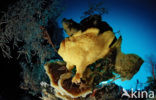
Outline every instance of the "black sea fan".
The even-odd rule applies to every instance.
[[[53,38],[53,43],[56,48],[60,47],[58,46],[59,42],[63,39],[62,29],[58,27],[57,20],[56,22],[57,19],[60,15],[63,9],[63,7],[61,4],[61,0],[18,0],[17,2],[12,5],[9,6],[7,11],[3,13],[3,14],[0,19],[0,52],[3,56],[2,58],[10,59],[8,61],[14,60],[17,63],[21,65],[21,68],[17,68],[23,70],[21,74],[21,77],[22,75],[24,81],[21,83],[20,87],[26,90],[29,90],[33,95],[40,94],[42,90],[40,87],[40,82],[43,81],[47,81],[47,78],[44,72],[43,65],[44,63],[50,59],[54,58],[58,58],[58,56],[52,47],[44,37],[44,31],[47,31],[50,36],[50,38]],[[53,29],[51,30],[48,29]]]

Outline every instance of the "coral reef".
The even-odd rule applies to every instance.
[[[80,84],[76,84],[72,83],[72,78],[75,74],[75,69],[72,70],[72,72],[68,71],[69,70],[65,67],[66,65],[66,63],[62,61],[56,61],[48,62],[45,66],[46,72],[49,77],[51,81],[51,85],[54,89],[55,87],[55,96],[57,96],[59,98],[65,99],[69,100],[73,98],[77,100],[81,100],[91,98],[93,98],[91,93],[94,93],[94,90],[96,90],[96,94],[93,95],[97,98],[103,98],[104,97],[99,97],[99,91],[103,91],[103,88],[110,88],[106,85],[100,85],[99,83],[103,81],[106,81],[110,79],[116,79],[116,76],[111,72],[115,72],[115,57],[116,53],[117,52],[113,51],[109,53],[105,58],[97,60],[96,62],[88,66],[86,70],[83,75],[83,77]],[[131,74],[128,70],[130,69],[127,69],[127,74]],[[114,99],[114,95],[110,97]],[[121,94],[119,95],[116,94],[116,96],[121,96]],[[127,78],[125,77],[127,76],[123,77],[121,78]],[[105,93],[104,93],[105,95],[107,94]],[[109,94],[108,91],[107,93]],[[106,98],[109,96],[105,97]],[[86,90],[87,88],[87,92]],[[121,89],[120,91],[122,91]],[[111,93],[110,95],[112,95]],[[96,99],[98,100],[100,99]],[[113,83],[113,80],[112,81]],[[111,85],[110,86],[111,88]]]
[[[120,77],[123,80],[131,79],[134,75],[139,69],[143,62],[143,60],[138,56],[134,54],[124,54],[121,50],[122,37],[117,39],[114,34],[112,29],[107,22],[103,21],[100,15],[108,12],[105,8],[100,8],[101,3],[95,4],[94,6],[90,7],[88,11],[84,12],[84,16],[82,16],[83,19],[78,23],[71,19],[69,20],[64,18],[62,22],[64,30],[70,36],[63,41],[63,30],[58,27],[56,20],[60,15],[63,9],[60,5],[61,0],[19,0],[13,5],[8,7],[8,11],[3,14],[0,19],[0,52],[1,58],[0,63],[2,64],[9,63],[9,66],[17,66],[9,69],[13,72],[15,69],[20,71],[14,73],[20,73],[21,76],[18,76],[18,78],[22,78],[19,82],[15,84],[17,89],[19,87],[26,91],[22,94],[31,94],[36,97],[45,100],[59,100],[58,98],[70,100],[112,100],[117,99],[124,100],[124,98],[121,98],[122,88],[114,84],[113,81]],[[155,83],[156,65],[151,62],[152,66],[152,71],[153,77],[149,78],[148,84],[151,84],[145,90],[154,90],[156,94]],[[4,88],[1,88],[0,95],[0,99],[2,99],[9,96],[3,92]],[[85,64],[85,66],[76,66],[80,64],[79,60],[84,61],[81,65]],[[10,82],[8,80],[7,88],[11,88]],[[61,58],[57,53],[58,49],[61,56]],[[58,60],[48,61],[51,59],[60,59]],[[17,97],[14,98],[10,97],[11,99],[17,99]],[[15,92],[13,89],[9,92]],[[108,52],[100,52],[106,50]],[[85,58],[89,58],[88,62]],[[22,69],[18,69],[19,65]],[[4,75],[1,73],[2,79]],[[72,81],[75,77],[76,81]],[[103,46],[107,44],[106,48]],[[45,74],[44,68],[47,72]],[[5,68],[7,71],[9,73],[7,68]],[[119,74],[119,77],[115,76]],[[22,79],[23,83],[20,83]],[[29,98],[33,98],[30,95]],[[101,50],[102,47],[104,50]],[[98,53],[95,51],[99,51]]]
[[[48,62],[45,66],[46,72],[50,79],[51,85],[51,86],[55,88],[55,93],[57,97],[64,99],[81,99],[86,98],[90,95],[91,97],[91,93],[100,89],[103,87],[103,84],[100,84],[100,82],[105,81],[112,79],[114,79],[109,82],[111,83],[117,78],[115,73],[119,74],[120,78],[124,80],[125,79],[131,79],[134,74],[138,71],[143,62],[143,61],[139,56],[132,54],[125,54],[121,52],[121,45],[122,39],[121,35],[117,40],[111,29],[112,30],[107,24],[101,24],[104,26],[99,26],[105,28],[101,33],[98,23],[103,23],[100,18],[100,17],[96,15],[94,16],[90,16],[82,21],[78,26],[78,23],[77,23],[72,20],[63,19],[63,24],[66,31],[67,32],[71,33],[69,37],[66,38],[61,42],[60,47],[58,51],[58,54],[62,57],[64,61],[58,61]],[[86,22],[84,26],[84,28],[82,28],[83,26],[82,22]],[[79,29],[80,27],[81,25],[81,29]],[[82,30],[85,29],[86,27],[86,30]],[[89,25],[86,24],[88,23]]]
[[[45,73],[44,70],[43,65],[48,61],[51,59],[59,58],[58,54],[56,53],[52,47],[51,43],[52,42],[53,43],[55,48],[59,48],[59,45],[63,38],[63,31],[62,29],[58,27],[57,19],[62,11],[63,11],[63,7],[61,4],[61,0],[17,0],[14,4],[9,6],[7,11],[2,13],[3,14],[0,19],[0,56],[2,56],[6,59],[9,59],[6,61],[13,63],[17,62],[16,63],[20,64],[20,68],[16,66],[12,66],[16,69],[20,69],[22,71],[18,72],[20,79],[17,79],[21,82],[19,87],[26,91],[27,91],[34,96],[37,95],[41,96],[42,90],[45,87],[41,87],[40,83],[43,81],[48,83],[48,78]],[[47,31],[50,39],[45,39],[45,36],[44,36]],[[49,41],[49,40],[53,40],[51,42]],[[12,60],[14,61],[16,62],[12,62]]]

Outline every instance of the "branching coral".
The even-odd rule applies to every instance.
[[[109,13],[108,12],[108,10],[107,9],[103,7],[104,2],[102,1],[98,3],[95,3],[95,2],[89,5],[89,9],[83,13],[83,16],[81,16],[82,19],[88,16],[91,16],[95,14],[101,15]]]
[[[25,89],[32,91],[34,94],[41,93],[42,89],[38,87],[40,87],[40,81],[44,81],[48,82],[46,74],[45,75],[43,66],[46,61],[55,57],[57,58],[57,54],[54,51],[54,50],[45,38],[44,39],[43,33],[44,33],[41,27],[45,27],[44,28],[48,33],[53,41],[52,41],[56,47],[58,47],[60,42],[63,38],[62,29],[59,28],[57,22],[56,24],[56,20],[62,11],[63,10],[63,6],[59,6],[61,5],[60,0],[18,0],[14,5],[10,5],[6,13],[5,11],[3,15],[0,19],[0,49],[3,53],[4,57],[11,59],[16,59],[20,63],[23,70],[22,76],[24,81],[21,85],[22,88]]]
[[[156,80],[156,62],[153,60],[155,60],[155,56],[153,55],[149,56],[148,59],[150,61],[148,61],[150,64],[151,68],[151,72],[153,76],[153,79]]]
[[[8,11],[1,17],[0,22],[1,22],[0,26],[1,30],[0,37],[0,43],[1,49],[4,53],[3,54],[7,56],[5,57],[11,57],[10,51],[8,45],[7,47],[7,43],[11,41],[14,44],[11,46],[19,47],[19,51],[25,51],[29,54],[27,55],[31,55],[31,50],[36,53],[43,62],[41,63],[43,64],[46,57],[47,59],[48,55],[54,55],[50,53],[54,51],[51,50],[46,48],[49,48],[49,45],[42,45],[42,44],[44,41],[42,31],[40,28],[41,27],[47,27],[50,21],[48,20],[53,20],[53,23],[50,24],[55,24],[52,28],[55,29],[56,33],[60,29],[57,27],[56,20],[60,14],[62,9],[64,9],[59,6],[60,5],[60,1],[50,0],[28,0],[22,1],[20,0],[10,7],[9,5]],[[24,45],[18,45],[19,42],[24,42]],[[46,51],[47,55],[46,54],[42,55],[42,53],[40,53],[44,51]],[[60,7],[56,12],[56,8]],[[53,33],[48,33],[51,34],[55,34]],[[29,60],[31,59],[30,57]]]

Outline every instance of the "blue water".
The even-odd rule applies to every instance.
[[[123,81],[123,82],[119,79],[114,82],[126,89],[132,89],[130,88],[136,89],[136,87],[137,79],[140,83],[144,83],[138,86],[138,89],[142,89],[148,84],[143,84],[147,81],[147,77],[151,76],[151,67],[149,63],[148,62],[149,59],[147,57],[152,55],[156,57],[156,52],[155,54],[156,48],[155,44],[156,42],[156,20],[155,22],[156,14],[156,9],[155,5],[154,0],[104,0],[104,2],[103,7],[107,8],[107,9],[109,13],[102,16],[104,21],[108,22],[109,25],[113,27],[114,32],[120,31],[123,38],[122,45],[122,52],[126,53],[133,53],[139,55],[145,61],[141,67],[138,73],[137,72],[131,80]],[[58,22],[61,28],[62,26],[61,22],[62,18],[66,18],[70,19],[70,18],[78,22],[80,22],[80,18],[83,14],[83,12],[87,10],[90,4],[93,4],[102,0],[98,0],[94,1],[92,0],[64,0],[65,9],[58,21]],[[65,37],[67,36],[65,33]]]

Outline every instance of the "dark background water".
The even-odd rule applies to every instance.
[[[38,98],[33,96],[28,93],[28,91],[23,91],[25,90],[20,89],[20,87],[19,87],[22,81],[23,81],[20,75],[22,71],[22,69],[20,65],[19,64],[18,60],[14,59],[9,59],[5,58],[2,56],[2,52],[0,50],[0,100],[39,100]],[[0,0],[0,18],[3,14],[3,12],[6,12],[9,5],[10,6],[14,4],[14,3],[18,1],[19,0]],[[17,55],[13,55],[14,58]],[[14,52],[16,51],[11,51]]]

